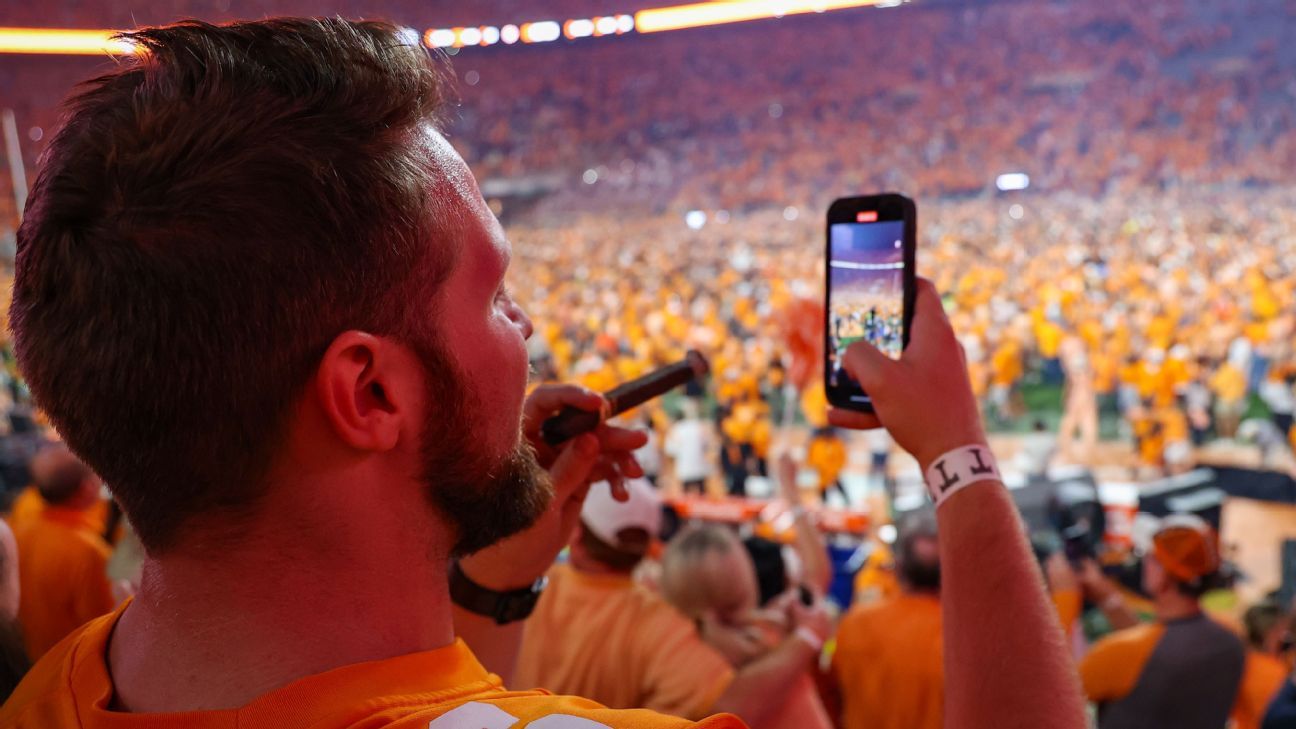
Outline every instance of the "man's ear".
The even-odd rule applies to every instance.
[[[321,359],[315,377],[314,386],[320,407],[333,431],[340,440],[357,449],[379,451],[391,450],[397,445],[402,431],[409,427],[416,408],[422,378],[420,364],[407,348],[389,339],[350,329],[336,337]]]

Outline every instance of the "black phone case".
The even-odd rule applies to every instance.
[[[832,366],[830,357],[831,331],[830,303],[831,299],[831,226],[836,223],[855,223],[858,211],[879,211],[879,221],[900,219],[905,222],[904,234],[903,324],[902,335],[903,347],[908,347],[916,293],[916,273],[915,269],[917,213],[915,201],[896,193],[884,193],[876,195],[842,198],[833,202],[828,211],[825,232],[824,344],[823,373],[825,391],[828,403],[834,407],[868,413],[875,412],[871,402],[851,401],[851,396],[863,392],[862,388],[829,386]],[[895,214],[903,216],[896,219]]]

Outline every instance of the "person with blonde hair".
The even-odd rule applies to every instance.
[[[694,621],[702,638],[739,670],[771,661],[771,657],[793,645],[810,651],[799,672],[793,673],[780,685],[775,687],[777,699],[774,709],[759,720],[749,722],[754,729],[828,729],[833,725],[815,689],[816,661],[828,628],[827,614],[815,599],[805,605],[798,585],[792,585],[762,607],[756,567],[747,548],[729,528],[717,525],[699,525],[688,528],[671,541],[662,557],[661,590],[669,602]]]

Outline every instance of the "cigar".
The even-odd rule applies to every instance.
[[[705,358],[697,351],[689,350],[683,360],[663,367],[639,378],[620,385],[604,394],[607,405],[603,412],[589,411],[568,406],[542,424],[541,435],[548,445],[556,446],[578,435],[594,430],[602,421],[638,406],[675,388],[707,374],[709,366]]]

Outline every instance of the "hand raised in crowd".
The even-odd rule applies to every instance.
[[[623,479],[642,477],[642,470],[632,453],[648,441],[645,433],[603,423],[594,431],[576,437],[556,448],[548,445],[539,434],[542,423],[568,405],[596,413],[604,408],[605,400],[593,391],[575,385],[540,385],[529,395],[524,406],[523,434],[535,449],[538,462],[550,472],[554,494],[550,506],[532,527],[463,560],[464,571],[477,583],[496,590],[517,589],[529,585],[544,574],[558,554],[567,544],[578,522],[580,511],[591,483],[607,480],[612,486],[614,495],[625,498]]]
[[[790,452],[785,451],[777,458],[776,470],[778,486],[782,496],[790,505],[795,506],[801,503],[800,489],[797,480],[799,466],[795,459],[791,456]]]
[[[1081,581],[1079,576],[1063,552],[1056,552],[1048,557],[1044,564],[1044,568],[1049,588],[1052,592],[1075,591],[1081,589]],[[1092,560],[1087,560],[1088,564],[1092,564]]]
[[[1111,581],[1105,575],[1095,560],[1086,558],[1081,564],[1077,575],[1080,586],[1082,587],[1087,598],[1096,603],[1102,603],[1118,591]]]
[[[817,636],[821,642],[826,641],[833,635],[834,628],[832,619],[823,600],[816,597],[811,605],[805,605],[798,592],[795,599],[789,601],[787,608],[790,619],[790,630],[795,631],[801,628],[806,628]]]
[[[720,653],[732,666],[741,667],[766,654],[772,647],[766,640],[766,635],[759,625],[744,620],[736,623],[724,620],[712,611],[708,611],[698,619],[698,627],[700,635],[709,645]]]
[[[833,408],[829,413],[829,421],[836,426],[858,429],[871,429],[884,425],[899,445],[914,456],[924,469],[938,456],[953,448],[986,442],[984,428],[968,375],[963,350],[956,337],[935,287],[929,280],[919,278],[909,345],[898,360],[893,360],[863,340],[854,344],[845,353],[845,368],[872,398],[876,415]]]

